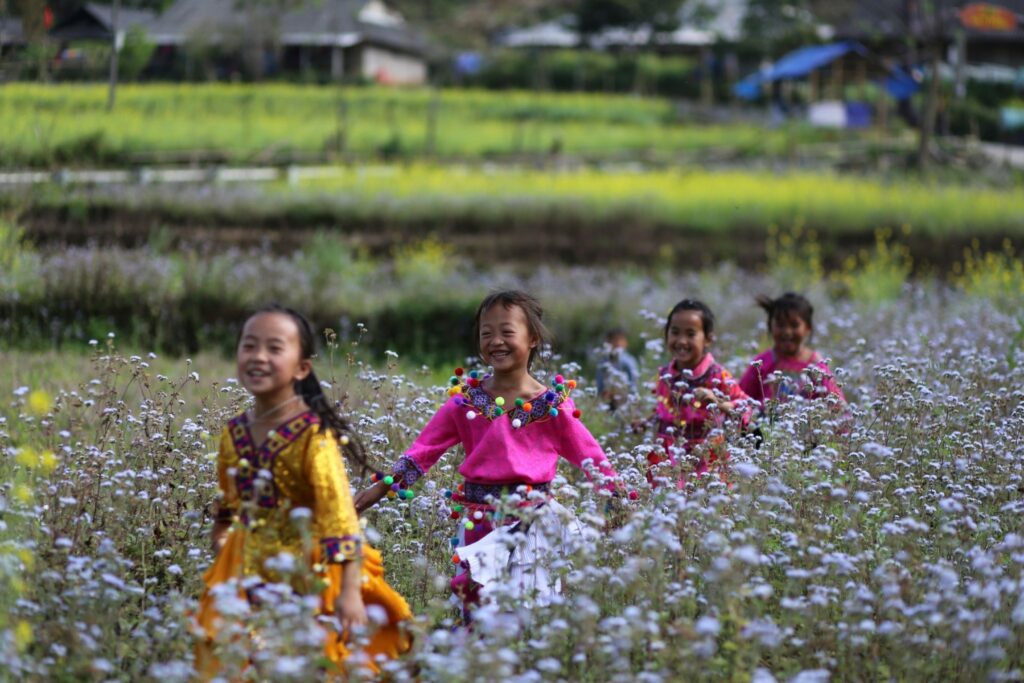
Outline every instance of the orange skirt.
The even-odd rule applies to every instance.
[[[396,658],[411,647],[411,639],[401,624],[413,616],[407,602],[385,581],[383,564],[380,552],[365,543],[362,547],[362,598],[367,607],[374,605],[384,609],[388,618],[387,622],[376,629],[364,651],[371,661],[366,665],[375,673],[379,671],[373,660],[382,655],[389,658]],[[202,681],[216,677],[219,666],[213,651],[213,641],[220,616],[216,611],[211,590],[214,586],[241,577],[245,530],[232,530],[214,563],[204,575],[205,589],[200,599],[196,620],[205,637],[201,637],[196,649],[196,669]],[[328,585],[321,593],[321,615],[334,615],[334,603],[340,592],[342,581],[342,564],[328,564],[325,579]],[[324,647],[325,656],[341,669],[350,653],[340,632],[328,631]],[[314,564],[320,561],[320,551],[318,543],[311,559]]]

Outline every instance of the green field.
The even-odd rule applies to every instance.
[[[122,85],[115,112],[107,113],[105,85],[46,85],[17,83],[0,86],[0,167],[108,164],[200,160],[236,163],[326,159],[344,156],[401,158],[431,153],[442,158],[475,158],[562,153],[587,157],[631,158],[644,154],[658,159],[713,149],[728,155],[767,156],[791,153],[797,144],[841,139],[846,136],[798,126],[767,131],[753,126],[694,125],[679,121],[669,100],[613,95],[409,89],[280,85]]]
[[[676,170],[581,169],[549,170],[484,166],[411,164],[334,166],[328,178],[260,186],[76,188],[49,187],[30,192],[8,190],[0,196],[0,204],[20,218],[32,240],[82,243],[93,239],[135,245],[148,242],[154,229],[165,239],[190,243],[197,239],[232,244],[254,245],[268,239],[283,250],[293,250],[314,231],[330,232],[380,253],[433,234],[475,260],[563,260],[575,263],[648,262],[674,255],[689,267],[729,259],[754,268],[764,263],[763,245],[771,231],[801,230],[818,235],[825,259],[835,266],[859,249],[872,247],[875,231],[886,230],[905,242],[917,259],[946,269],[974,239],[981,239],[991,248],[1007,238],[1019,243],[1024,231],[1024,188],[975,187],[897,177],[885,179],[828,173]],[[530,245],[544,245],[539,253]]]

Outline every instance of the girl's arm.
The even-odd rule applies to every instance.
[[[361,578],[362,540],[343,459],[334,436],[328,432],[320,432],[311,438],[305,466],[305,474],[313,489],[314,499],[314,524],[320,541],[322,563],[341,565],[341,584],[333,605],[344,630],[366,625],[368,621],[361,591]]]
[[[604,486],[611,490],[616,490],[615,482],[618,478],[618,474],[612,467],[600,445],[579,418],[572,416],[576,408],[571,399],[566,399],[559,408],[559,415],[551,419],[562,421],[561,430],[561,455],[580,469],[584,469],[584,462],[588,459],[592,461],[592,466],[597,468],[607,478],[611,481]]]
[[[460,416],[461,407],[449,400],[434,415],[410,447],[393,466],[392,473],[394,480],[406,487],[412,486],[428,469],[434,465],[447,450],[461,441],[456,421]],[[355,499],[356,510],[360,514],[380,501],[388,493],[389,485],[379,481],[358,494]]]
[[[349,561],[343,564],[342,575],[342,584],[340,592],[335,601],[335,612],[339,617],[343,631],[350,631],[355,627],[362,627],[368,625],[368,618],[361,592],[361,563],[357,561]]]
[[[718,390],[699,386],[694,392],[694,396],[699,400],[716,404],[718,408],[727,413],[733,413],[737,411],[741,402],[750,402],[751,398],[747,395],[729,372],[723,368],[719,376],[720,382]],[[745,424],[749,420],[750,406],[743,406],[742,417]]]
[[[211,549],[217,555],[226,542],[227,536],[231,525],[231,521],[225,521],[217,520],[214,524],[211,535]]]

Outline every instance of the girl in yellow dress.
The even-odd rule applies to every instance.
[[[254,397],[254,407],[231,420],[222,433],[217,464],[221,494],[212,539],[218,557],[204,576],[206,586],[196,618],[205,635],[197,650],[197,670],[204,679],[215,676],[219,667],[211,643],[224,620],[216,611],[214,588],[227,581],[238,580],[240,593],[253,602],[253,583],[285,581],[267,560],[283,553],[308,560],[314,579],[286,577],[296,591],[305,594],[322,587],[320,617],[337,616],[340,628],[325,633],[325,656],[341,670],[349,654],[344,637],[351,628],[368,626],[367,604],[382,607],[388,620],[373,632],[365,652],[371,660],[383,655],[392,659],[408,649],[410,643],[402,622],[412,617],[406,601],[385,582],[380,554],[363,542],[341,453],[365,465],[358,441],[324,395],[311,363],[315,338],[309,321],[292,309],[272,305],[256,313],[245,322],[237,350],[238,378]],[[311,516],[312,545],[295,520]],[[292,511],[305,507],[310,513]]]

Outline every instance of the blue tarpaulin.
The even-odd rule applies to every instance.
[[[867,48],[855,41],[844,41],[823,45],[804,47],[787,54],[770,67],[750,75],[737,83],[734,87],[734,92],[738,97],[751,100],[759,98],[763,84],[781,80],[791,80],[805,77],[813,71],[829,64],[849,53],[854,53],[864,56],[868,55]],[[893,86],[902,91],[908,87],[907,81],[897,76],[891,86],[888,80],[885,85],[892,90]]]
[[[746,99],[756,99],[760,94],[761,85],[775,81],[801,78],[851,52],[866,55],[868,50],[855,41],[844,41],[823,45],[804,47],[787,54],[770,67],[746,77],[735,85],[734,90],[737,96]]]

